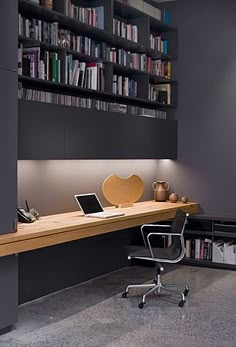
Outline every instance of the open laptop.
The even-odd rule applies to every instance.
[[[80,207],[80,208],[87,217],[104,218],[109,218],[118,216],[122,216],[125,214],[122,212],[112,212],[104,211],[104,210],[96,194],[94,193],[90,193],[88,194],[84,194],[74,195],[77,202]]]

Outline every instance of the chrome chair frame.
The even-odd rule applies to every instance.
[[[143,229],[146,227],[171,228],[171,225],[153,224],[144,224],[141,228],[141,232],[144,243],[145,246],[149,248],[151,256],[150,257],[144,256],[128,256],[129,260],[133,259],[148,260],[152,261],[156,263],[157,269],[155,277],[151,283],[128,285],[122,295],[122,297],[127,297],[130,289],[149,289],[142,297],[142,301],[139,305],[139,308],[143,308],[146,302],[146,297],[152,293],[156,291],[160,293],[162,288],[163,289],[173,294],[180,295],[181,298],[179,302],[179,306],[183,308],[187,296],[189,291],[189,287],[186,283],[184,284],[164,284],[161,280],[161,272],[165,270],[160,263],[162,262],[167,263],[175,264],[182,260],[185,254],[185,250],[184,239],[183,235],[185,227],[189,214],[186,214],[181,233],[165,232],[152,232],[147,235],[146,240],[145,238]],[[174,259],[169,259],[159,258],[155,257],[153,251],[151,243],[151,239],[159,236],[176,236],[180,238],[181,248],[181,252],[179,256]],[[177,290],[178,286],[184,288],[184,291]]]

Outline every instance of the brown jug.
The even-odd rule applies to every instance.
[[[168,198],[169,183],[165,181],[155,181],[157,182],[153,182],[152,186],[154,191],[154,200],[162,202],[167,200]]]

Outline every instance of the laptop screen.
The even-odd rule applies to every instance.
[[[88,214],[92,213],[101,212],[103,211],[103,209],[97,198],[98,197],[94,194],[84,194],[79,195],[75,195],[75,197],[82,210],[83,210],[84,214]]]

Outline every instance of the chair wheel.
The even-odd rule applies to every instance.
[[[143,309],[144,305],[144,303],[142,302],[137,306],[141,309]]]
[[[180,300],[179,305],[179,307],[183,307],[185,303],[185,300]]]
[[[183,295],[186,296],[188,295],[189,291],[190,290],[186,288],[183,292]]]
[[[123,298],[127,298],[127,292],[123,292],[122,295]]]

